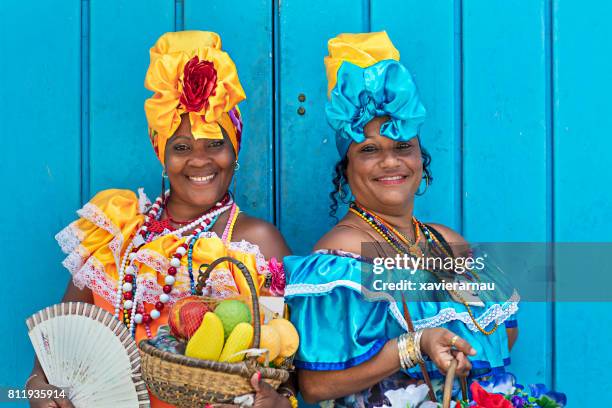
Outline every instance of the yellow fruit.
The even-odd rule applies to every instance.
[[[242,322],[237,324],[229,336],[219,358],[219,362],[230,362],[230,363],[242,361],[245,356],[244,354],[236,355],[234,354],[247,349],[250,348],[252,343],[254,330],[252,326],[248,323]]]
[[[280,335],[276,329],[268,325],[261,326],[260,341],[260,348],[269,350],[268,360],[271,361],[275,359],[279,355],[281,347],[281,339]],[[258,362],[264,363],[267,355],[263,355],[258,358]]]
[[[202,323],[187,343],[185,354],[187,356],[207,360],[217,361],[221,353],[224,342],[224,336],[223,325],[219,317],[212,312],[207,312],[204,316]]]
[[[297,351],[299,344],[299,337],[298,333],[296,329],[291,322],[285,319],[281,318],[277,318],[270,321],[267,325],[274,328],[280,334],[281,342],[281,349],[279,355],[281,357],[288,357],[292,355]]]

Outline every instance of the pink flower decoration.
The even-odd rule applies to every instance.
[[[271,276],[270,291],[274,296],[283,296],[286,283],[285,276],[284,268],[283,264],[279,262],[274,257],[269,260],[268,264],[268,268],[270,272]]]

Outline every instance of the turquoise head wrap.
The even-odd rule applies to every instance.
[[[326,115],[328,123],[336,132],[336,145],[341,157],[345,156],[352,142],[361,143],[366,139],[363,132],[364,126],[375,117],[388,116],[389,120],[381,126],[380,134],[396,141],[406,141],[418,135],[420,127],[426,118],[426,111],[420,100],[416,86],[408,69],[395,59],[384,59],[366,67],[362,67],[347,61],[342,61],[337,71],[335,86],[331,89],[330,98],[326,105]]]

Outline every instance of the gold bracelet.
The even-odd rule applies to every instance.
[[[414,332],[410,332],[408,335],[407,340],[407,352],[410,357],[412,361],[417,362],[414,347]]]
[[[414,341],[414,345],[416,353],[416,357],[418,362],[424,362],[424,361],[421,350],[420,342],[423,332],[423,330],[417,330],[415,334]]]
[[[398,339],[398,347],[400,362],[402,369],[407,370],[415,365],[415,363],[407,351],[406,346],[406,342],[410,335],[409,333],[403,333]]]
[[[420,337],[419,332],[410,332],[410,338],[409,336],[410,341],[408,343],[408,354],[415,365],[423,362],[423,355],[422,357],[421,353],[420,346],[417,352],[417,348],[416,343],[417,335],[419,335],[419,340],[420,342]]]
[[[405,370],[407,369],[405,362],[404,338],[405,334],[404,333],[397,338],[398,351],[400,363],[401,368]]]

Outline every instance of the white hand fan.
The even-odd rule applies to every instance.
[[[139,352],[136,344],[124,324],[102,308],[91,304],[76,302],[70,302],[50,306],[34,314],[26,321],[29,331],[29,335],[39,361],[50,384],[66,389],[67,396],[76,408],[109,408],[144,408],[150,406],[148,391],[141,377]]]

